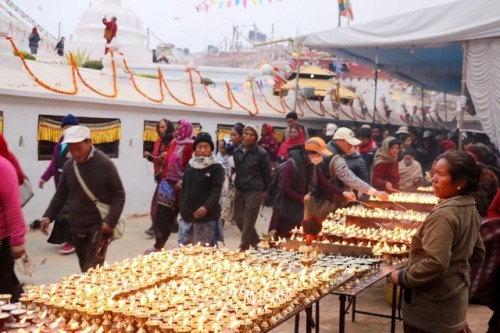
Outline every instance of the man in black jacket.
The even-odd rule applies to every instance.
[[[236,191],[234,201],[234,219],[240,231],[242,232],[241,241],[239,248],[243,251],[247,250],[252,246],[256,246],[260,240],[256,230],[255,226],[263,196],[270,183],[271,177],[271,173],[270,160],[267,151],[257,145],[258,137],[258,132],[256,127],[252,125],[245,125],[243,132],[243,144],[237,147],[234,151],[233,156],[236,172],[235,185]]]

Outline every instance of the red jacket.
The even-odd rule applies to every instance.
[[[399,189],[399,184],[400,178],[398,166],[398,162],[394,162],[392,163],[380,163],[376,165],[373,169],[372,180],[372,186],[380,191],[386,191],[386,183],[389,182],[392,184],[394,189]]]

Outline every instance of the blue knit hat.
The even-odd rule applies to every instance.
[[[69,114],[63,118],[61,122],[61,127],[64,127],[68,125],[79,125],[79,122],[77,117],[71,114]]]

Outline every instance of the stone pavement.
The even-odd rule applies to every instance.
[[[32,277],[19,276],[22,281],[28,284],[47,284],[59,282],[63,276],[80,273],[75,253],[64,256],[58,253],[59,247],[46,242],[46,237],[39,232],[27,232],[27,249],[30,256],[36,264],[40,264],[44,259],[46,261],[38,267]],[[149,216],[141,216],[128,219],[127,227],[125,235],[122,239],[112,243],[108,249],[107,262],[111,263],[142,254],[145,250],[153,245],[154,240],[148,239],[143,231],[149,227],[150,221]],[[357,309],[379,313],[390,314],[390,307],[386,300],[386,286],[385,281],[381,281],[360,294],[357,298]],[[355,323],[351,322],[349,313],[346,318],[346,332],[359,333],[367,333],[390,332],[390,319],[376,317],[357,314]],[[338,332],[339,305],[338,296],[328,295],[320,301],[320,331],[325,332]],[[473,332],[486,332],[487,324],[492,312],[486,307],[474,305],[469,305],[468,322]],[[224,230],[226,248],[233,250],[237,249],[240,239],[240,233],[236,226],[226,224]],[[256,224],[258,233],[266,232],[270,215],[270,210],[266,208]],[[272,332],[293,332],[294,320],[292,319],[277,328]],[[172,234],[165,247],[167,250],[177,247],[177,234]],[[305,318],[302,313],[300,321],[300,331],[305,332]],[[402,332],[402,323],[397,320],[396,332]]]

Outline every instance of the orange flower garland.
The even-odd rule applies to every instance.
[[[160,80],[163,84],[167,90],[167,91],[171,97],[179,103],[188,106],[195,106],[196,104],[196,98],[194,92],[193,82],[192,73],[188,70],[186,71],[189,73],[192,101],[191,103],[185,102],[174,96],[171,91],[163,77],[163,75],[162,75]]]
[[[333,108],[334,112],[333,114],[329,112],[327,108],[326,109],[324,105],[322,100],[321,102],[321,99],[319,99],[319,104],[322,111],[330,116],[335,119],[339,119],[339,115],[338,114],[333,107],[333,104],[332,106],[332,110]]]
[[[48,90],[58,93],[69,95],[76,95],[78,91],[78,87],[76,81],[76,77],[73,65],[72,66],[72,82],[74,87],[73,91],[66,91],[52,87],[42,81],[32,72],[19,49],[18,49],[13,40],[12,37],[7,37],[13,48],[15,54],[19,56],[22,62],[23,66],[36,83]]]
[[[245,107],[240,103],[238,101],[234,95],[234,94],[232,91],[232,90],[228,90],[229,94],[235,103],[241,108],[246,111],[252,116],[256,116],[259,112],[258,106],[256,102],[255,93],[252,82],[250,81],[251,82],[252,98],[253,103],[255,108],[255,112]],[[226,80],[226,87],[229,89],[230,89],[228,82]]]
[[[288,105],[286,101],[280,93],[280,98],[283,105],[291,111],[294,111],[293,108],[292,108]],[[304,113],[301,107],[300,108],[300,103],[297,102],[297,106],[299,110],[299,112],[295,111],[298,115],[303,116],[304,116]]]
[[[153,98],[146,95],[138,86],[134,78],[133,74],[128,65],[125,59],[126,58],[123,58],[123,62],[125,69],[128,73],[130,77],[130,79],[134,87],[138,92],[140,94],[147,99],[153,102],[159,103],[163,102],[165,97],[162,88],[161,81],[163,77],[162,73],[158,67],[158,79],[160,95],[160,98],[158,99]]]
[[[226,106],[216,100],[215,99],[210,93],[206,84],[203,84],[205,91],[210,99],[217,105],[222,108],[228,110],[229,110],[233,109],[233,105],[232,101],[230,97],[229,91],[230,89],[226,81],[227,97],[229,102],[229,106]],[[195,69],[195,73],[199,76],[200,80],[202,80],[202,77],[200,72],[196,70]]]
[[[95,93],[104,97],[114,98],[118,95],[117,80],[116,69],[114,57],[114,54],[112,50],[109,50],[109,51],[111,55],[111,61],[113,76],[113,92],[112,94],[108,94],[100,92],[100,91],[93,87],[88,83],[86,81],[81,74],[74,60],[73,54],[70,52],[69,54],[71,65],[74,71],[76,71],[82,83],[88,88]]]
[[[264,98],[265,101],[267,105],[275,111],[281,114],[285,114],[286,112],[285,106],[281,103],[283,110],[280,110],[275,107],[272,105],[270,103],[267,99],[267,98],[263,92],[261,87],[259,86],[261,85],[257,85],[259,89],[260,92]]]
[[[323,112],[321,113],[316,112],[313,108],[311,108],[308,102],[308,100],[303,93],[302,96],[303,97],[304,103],[309,110],[313,113],[320,116],[324,117],[325,116],[325,112],[321,108],[319,109]]]

